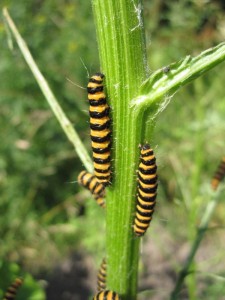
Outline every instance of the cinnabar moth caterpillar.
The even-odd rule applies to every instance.
[[[134,222],[134,232],[136,236],[140,236],[144,235],[152,219],[152,215],[154,211],[155,202],[157,194],[157,175],[156,171],[157,171],[156,159],[152,149],[149,144],[144,144],[146,145],[141,146],[141,153],[138,174],[138,189],[136,209],[136,214]]]
[[[114,291],[104,290],[106,291],[101,291],[96,294],[93,298],[93,300],[120,300],[120,299],[119,295],[115,292]]]
[[[20,286],[22,285],[23,281],[21,278],[16,278],[14,282],[9,286],[6,292],[3,297],[3,300],[11,300],[15,299],[17,293]]]
[[[225,175],[225,156],[224,156],[221,161],[215,173],[211,182],[211,186],[213,190],[216,190],[218,187],[221,181],[224,179]]]
[[[109,112],[109,107],[106,102],[106,98],[105,94],[103,90],[103,81],[104,75],[100,73],[97,73],[90,78],[87,88],[89,104],[90,104],[89,110],[90,120],[90,132],[92,149],[93,153],[94,167],[94,174],[99,182],[100,182],[106,186],[110,183],[111,172],[110,171],[110,159],[111,137],[110,123]]]
[[[105,198],[104,200],[105,194],[105,189],[104,185],[99,182],[94,175],[91,174],[86,171],[82,171],[78,176],[78,183],[89,190],[93,195],[98,205],[99,205],[104,208],[105,208]]]
[[[106,259],[104,258],[101,263],[100,268],[98,272],[97,279],[97,290],[100,291],[105,290],[106,288],[106,267],[107,269]]]

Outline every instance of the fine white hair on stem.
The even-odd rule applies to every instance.
[[[143,27],[143,23],[141,13],[142,15],[142,6],[140,2],[137,6],[134,4],[134,1],[132,1],[134,6],[135,12],[137,17],[138,23],[136,26],[131,29],[131,31],[133,31],[139,27]]]

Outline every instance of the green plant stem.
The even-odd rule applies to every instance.
[[[188,216],[188,222],[189,240],[190,244],[195,238],[196,234],[196,226],[199,213],[199,187],[201,184],[201,177],[203,166],[204,161],[206,161],[204,148],[205,149],[203,134],[204,130],[205,130],[203,126],[204,122],[205,114],[205,102],[201,95],[205,94],[203,90],[204,88],[203,81],[201,78],[193,83],[193,92],[192,94],[195,99],[199,99],[194,111],[196,121],[198,119],[199,127],[195,134],[193,141],[195,144],[193,156],[194,167],[193,172],[191,176],[191,191],[189,199]],[[191,300],[196,299],[197,295],[197,287],[196,274],[195,270],[197,265],[193,259],[191,266],[189,267],[192,271],[186,278],[185,280],[188,290],[189,299]]]
[[[180,272],[174,289],[171,294],[171,300],[175,300],[178,299],[178,295],[182,287],[185,278],[188,274],[189,271],[195,255],[206,232],[207,231],[209,222],[218,203],[219,197],[219,193],[214,193],[213,192],[214,196],[212,199],[208,204],[202,217],[199,227],[197,231],[196,237],[193,243],[190,251],[184,266]]]
[[[195,57],[188,56],[178,62],[173,63],[169,66],[170,70],[165,73],[163,69],[158,70],[149,76],[140,88],[139,95],[137,98],[132,100],[131,105],[133,107],[137,110],[142,110],[147,108],[153,104],[155,104],[157,110],[159,108],[158,104],[163,101],[164,102],[163,109],[167,106],[171,97],[183,86],[189,83],[200,76],[216,66],[225,60],[225,44],[224,42],[212,48],[206,50],[201,53]],[[166,101],[163,100],[166,95]]]
[[[141,1],[135,0],[120,0],[116,1],[112,0],[92,0],[97,33],[101,66],[101,70],[106,76],[106,81],[108,100],[111,106],[113,143],[112,148],[113,173],[112,186],[108,188],[107,195],[106,234],[107,268],[107,288],[117,291],[121,295],[123,300],[127,299],[132,300],[136,299],[138,262],[139,252],[139,239],[134,237],[132,227],[134,216],[136,197],[136,172],[139,153],[138,144],[144,142],[143,138],[144,126],[143,114],[134,115],[133,111],[129,108],[131,99],[135,98],[141,84],[146,77],[146,58],[141,5]]]
[[[23,56],[33,74],[52,110],[69,140],[73,145],[78,155],[86,168],[89,172],[93,172],[93,165],[92,161],[79,137],[72,124],[63,111],[45,79],[40,71],[31,54],[24,40],[21,36],[17,29],[6,8],[3,8],[3,14],[6,21],[12,33],[15,38]]]

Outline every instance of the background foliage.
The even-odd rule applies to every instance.
[[[54,263],[73,251],[84,249],[99,261],[104,253],[103,235],[104,231],[104,213],[95,205],[94,201],[87,201],[89,194],[79,188],[76,182],[77,175],[83,167],[54,117],[16,46],[11,51],[7,45],[10,41],[1,18],[0,23],[0,41],[2,45],[0,55],[0,124],[2,140],[0,147],[0,213],[0,261],[5,263],[16,262],[23,268],[37,276],[38,272],[50,269]],[[183,255],[177,257],[172,251],[180,249],[193,240],[196,225],[207,200],[210,179],[224,151],[225,108],[224,101],[224,65],[220,66],[177,93],[168,107],[158,118],[152,145],[156,150],[159,168],[160,186],[157,209],[151,229],[151,243],[156,244],[169,263],[174,274],[181,267]],[[88,149],[90,149],[86,94],[84,90],[68,82],[67,78],[85,88],[88,75],[99,70],[97,46],[90,2],[86,1],[40,0],[27,1],[3,0],[2,5],[8,6],[9,10],[40,68],[58,99],[60,104],[80,134]],[[225,38],[224,23],[224,1],[152,1],[144,0],[144,9],[146,32],[146,40],[149,57],[150,72],[180,59],[188,54],[195,55],[203,50],[219,43]],[[225,265],[218,267],[223,255],[224,243],[222,239],[225,213],[222,201],[212,223],[215,230],[207,235],[205,245],[214,244],[205,254],[206,258],[200,265],[198,271],[205,275],[210,269],[223,275]],[[205,295],[214,297],[224,295],[224,282],[214,284],[202,284],[198,300]],[[211,282],[201,274],[200,280],[206,283]],[[168,244],[161,241],[165,233]]]

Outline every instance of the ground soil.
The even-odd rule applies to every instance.
[[[159,232],[161,236],[155,235],[147,235],[141,244],[140,259],[140,267],[139,292],[138,300],[168,300],[175,283],[178,272],[184,263],[191,247],[188,242],[177,237],[177,240],[171,237],[161,224],[154,232]],[[96,290],[96,265],[91,256],[84,253],[76,253],[63,261],[56,266],[51,274],[47,279],[47,286],[46,290],[47,296],[47,300],[86,300],[91,299]],[[214,284],[203,274],[212,272],[216,274],[222,273],[225,269],[225,262],[221,260],[220,254],[220,250],[225,248],[225,243],[222,232],[216,231],[212,236],[208,233],[196,255],[197,266],[200,271],[200,275],[198,279],[199,299],[220,300],[225,300],[222,296],[218,299],[211,299],[201,296],[202,292],[207,285]],[[185,285],[179,297],[179,300],[188,300]]]

